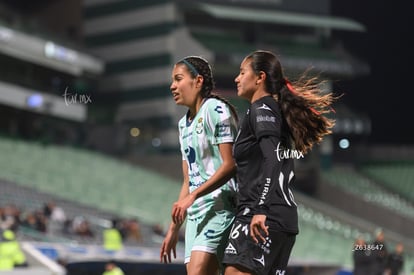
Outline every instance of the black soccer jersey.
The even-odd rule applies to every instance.
[[[278,103],[270,96],[265,96],[251,104],[241,125],[234,147],[234,156],[237,164],[239,191],[238,213],[236,218],[249,223],[254,214],[263,214],[267,216],[266,221],[271,228],[282,231],[294,233],[298,233],[298,225],[297,208],[291,191],[289,187],[294,181],[294,159],[302,157],[301,153],[291,148],[288,128],[282,116]]]

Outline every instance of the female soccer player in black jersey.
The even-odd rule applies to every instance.
[[[293,85],[284,76],[280,62],[273,53],[266,51],[255,51],[247,56],[241,64],[239,75],[235,79],[239,96],[248,100],[251,104],[241,125],[234,147],[234,155],[237,165],[237,174],[239,187],[237,215],[225,251],[224,263],[226,266],[225,275],[245,274],[268,275],[284,275],[298,230],[298,221],[296,204],[289,186],[294,182],[294,159],[302,158],[311,149],[314,144],[320,142],[325,135],[329,134],[335,122],[323,115],[331,111],[330,106],[334,99],[331,93],[322,93],[317,77],[307,78],[305,74]]]

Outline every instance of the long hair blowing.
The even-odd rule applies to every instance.
[[[335,124],[335,120],[325,115],[333,111],[331,106],[335,98],[332,93],[324,93],[321,89],[322,82],[316,77],[307,78],[306,75],[302,75],[297,81],[292,84],[286,83],[279,92],[279,102],[282,112],[291,132],[296,148],[306,154],[310,150],[311,150],[314,144],[319,144],[325,136],[332,133],[332,129]]]
[[[326,114],[332,112],[331,106],[336,97],[331,93],[325,93],[320,85],[326,81],[322,81],[316,76],[310,77],[308,72],[304,72],[297,81],[290,83],[284,75],[282,67],[278,58],[272,52],[260,50],[250,54],[245,58],[251,60],[251,66],[254,72],[258,75],[261,71],[266,74],[265,89],[278,101],[284,118],[289,128],[291,137],[296,149],[301,151],[305,154],[312,149],[313,145],[321,142],[324,136],[332,133],[332,129],[335,124],[335,120],[327,117]]]

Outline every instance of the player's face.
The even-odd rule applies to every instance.
[[[251,60],[249,59],[244,59],[240,67],[240,71],[239,75],[235,78],[235,81],[237,85],[238,96],[242,97],[250,101],[253,96],[255,92],[259,87],[256,83],[258,79],[258,77],[254,72],[251,66]]]
[[[172,82],[170,87],[171,93],[172,91],[173,98],[177,105],[183,105],[188,107],[192,107],[194,105],[199,94],[199,88],[197,88],[197,78],[192,78],[190,73],[187,68],[184,64],[176,64],[173,69],[172,74]]]

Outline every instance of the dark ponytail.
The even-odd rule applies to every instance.
[[[321,90],[320,86],[321,82],[316,77],[306,78],[303,74],[301,79],[293,84],[287,81],[279,93],[279,102],[284,118],[289,126],[291,134],[294,139],[296,149],[306,153],[311,150],[314,144],[319,144],[325,135],[331,134],[335,121],[323,115],[329,113],[333,110],[330,106],[333,102],[334,98],[331,93],[324,94]]]
[[[311,150],[314,144],[320,143],[325,135],[331,134],[335,121],[324,116],[333,110],[330,106],[336,98],[330,93],[324,93],[321,88],[322,81],[315,77],[308,77],[305,72],[294,84],[290,83],[284,75],[280,61],[272,52],[259,50],[250,54],[245,58],[251,60],[251,66],[253,70],[257,75],[261,72],[266,73],[265,88],[268,93],[272,94],[279,104],[284,118],[288,126],[296,149],[302,151],[304,154]]]

